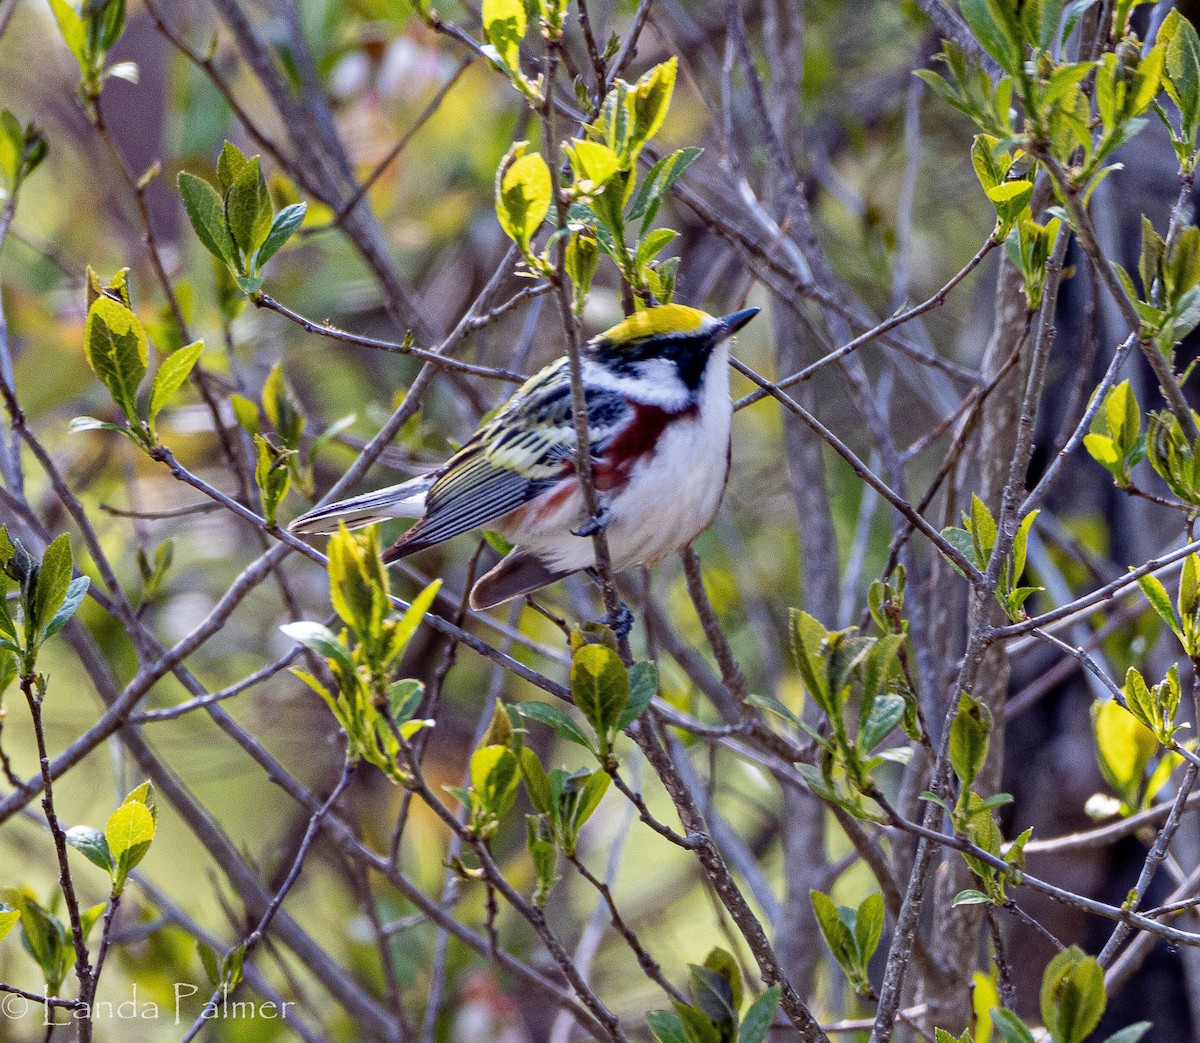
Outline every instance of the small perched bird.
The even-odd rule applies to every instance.
[[[420,519],[383,556],[392,562],[475,528],[493,529],[514,546],[507,556],[474,584],[469,601],[474,609],[489,608],[595,566],[592,534],[604,528],[615,569],[654,563],[685,546],[710,524],[721,501],[729,473],[732,410],[726,340],[758,313],[753,307],[719,319],[697,309],[671,304],[640,311],[588,342],[581,358],[594,480],[600,507],[599,518],[588,518],[576,469],[576,441],[568,360],[562,357],[531,378],[440,468],[402,484],[316,508],[293,521],[288,528],[299,533],[333,533],[342,521],[352,528],[399,516]]]

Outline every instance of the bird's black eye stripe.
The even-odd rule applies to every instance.
[[[706,332],[647,337],[626,344],[616,345],[606,340],[595,341],[591,346],[592,355],[616,376],[636,378],[642,374],[641,365],[648,361],[658,359],[674,363],[685,386],[694,391],[699,386],[710,352],[715,342],[712,334]]]

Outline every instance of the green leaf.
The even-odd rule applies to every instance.
[[[110,817],[105,828],[105,836],[111,856],[116,867],[114,878],[114,888],[119,892],[128,873],[144,858],[154,838],[156,830],[155,819],[147,805],[132,800],[118,808]]]
[[[964,792],[968,790],[982,768],[987,758],[991,725],[991,715],[988,708],[963,691],[960,696],[957,713],[951,725],[949,752],[952,767],[963,786]]]
[[[488,727],[478,745],[482,746],[501,746],[512,749],[514,734],[511,720],[502,702],[498,699],[494,705]]]
[[[862,750],[871,751],[881,742],[903,718],[907,704],[903,697],[895,694],[884,694],[876,698],[867,719],[860,732],[859,741]]]
[[[1082,1043],[1097,1025],[1105,1008],[1104,974],[1097,961],[1074,945],[1053,957],[1045,972],[1040,997],[1040,1003],[1043,1020],[1055,1043]]]
[[[722,976],[730,986],[732,1008],[736,1011],[740,1010],[743,999],[743,984],[740,968],[735,957],[725,949],[718,947],[713,947],[705,958],[704,966]]]
[[[537,882],[533,897],[534,903],[540,907],[544,906],[556,880],[557,851],[554,843],[553,830],[546,814],[526,815],[527,831],[527,847],[534,865]]]
[[[599,261],[599,247],[595,238],[582,234],[576,234],[571,237],[566,247],[564,259],[565,267],[572,284],[575,312],[582,315]]]
[[[475,791],[486,809],[499,819],[510,810],[515,799],[519,773],[517,760],[511,750],[504,746],[482,746],[472,755],[470,763],[470,777]]]
[[[853,983],[859,973],[859,964],[857,948],[854,936],[840,914],[839,908],[829,896],[813,889],[810,896],[820,931],[826,943],[838,963]]]
[[[991,900],[989,896],[983,892],[976,889],[965,889],[957,893],[952,902],[953,907],[967,905],[990,904]]]
[[[191,224],[199,240],[213,256],[229,265],[234,263],[236,251],[225,221],[223,200],[208,182],[185,171],[181,171],[177,178],[177,185]]]
[[[1183,138],[1190,148],[1194,147],[1200,120],[1200,38],[1190,22],[1173,9],[1167,16],[1159,30],[1158,41],[1165,46],[1164,65],[1166,91],[1180,110],[1182,123],[1181,129]]]
[[[871,893],[858,907],[854,931],[855,940],[862,966],[865,967],[874,953],[880,941],[885,917],[885,908],[882,896],[878,893]]]
[[[982,47],[1009,75],[1017,75],[1022,57],[1022,48],[1019,38],[1015,37],[1010,28],[993,17],[993,7],[985,0],[960,0],[959,7],[963,18]]]
[[[575,654],[570,672],[570,687],[574,702],[594,728],[601,744],[602,754],[607,748],[608,738],[628,702],[630,691],[629,675],[617,654],[604,645],[590,644],[584,646]]]
[[[36,632],[26,634],[28,644],[40,639],[49,623],[61,607],[69,589],[73,570],[73,559],[68,535],[64,533],[57,537],[46,549],[38,574],[33,607]]]
[[[637,247],[636,263],[639,270],[643,269],[652,259],[678,237],[678,233],[671,229],[661,228],[650,231]]]
[[[266,238],[259,250],[257,259],[259,267],[265,264],[292,236],[303,223],[307,209],[307,203],[298,203],[287,206],[275,215]]]
[[[618,716],[613,728],[614,732],[623,731],[647,709],[658,691],[659,683],[657,667],[652,661],[637,661],[629,670],[630,691],[628,700]]]
[[[643,229],[653,220],[664,197],[702,153],[703,149],[693,147],[681,149],[659,159],[646,175],[626,216],[629,221],[643,219]]]
[[[223,148],[216,167],[218,179],[223,191],[227,192],[233,184],[248,166],[249,160],[242,151],[227,140],[223,144]]]
[[[196,945],[197,951],[206,975],[214,989],[221,984],[218,961],[215,952],[201,940],[197,940]]]
[[[580,792],[575,812],[573,826],[573,831],[577,836],[578,832],[599,806],[611,782],[611,777],[605,771],[596,771],[590,775]]]
[[[602,143],[580,139],[564,145],[563,149],[567,154],[576,179],[576,183],[581,192],[589,194],[601,188],[620,169],[620,159],[614,151]]]
[[[972,496],[968,526],[972,536],[975,548],[975,564],[982,569],[986,564],[997,539],[997,525],[987,505],[976,494]]]
[[[547,216],[552,196],[552,186],[550,172],[543,158],[537,153],[526,154],[527,141],[515,144],[499,167],[496,182],[496,212],[501,227],[529,259],[531,240]]]
[[[1099,767],[1106,780],[1130,807],[1136,805],[1147,767],[1159,748],[1159,743],[1153,732],[1114,700],[1106,700],[1092,705],[1092,720]]]
[[[552,799],[548,777],[542,764],[536,753],[523,745],[516,752],[521,775],[531,806],[539,813],[548,815],[551,811]]]
[[[513,709],[526,718],[536,721],[549,727],[561,738],[577,743],[590,751],[594,751],[592,742],[582,730],[565,711],[554,705],[538,701],[526,701],[512,704]]]
[[[790,614],[792,651],[804,685],[809,694],[828,715],[834,712],[822,652],[828,633],[820,622],[807,613],[793,609]]]
[[[71,580],[61,605],[51,619],[44,632],[44,640],[48,640],[62,630],[74,615],[85,598],[90,586],[90,579],[84,575]]]
[[[1146,575],[1138,578],[1138,584],[1147,600],[1155,611],[1171,628],[1176,635],[1182,639],[1182,629],[1168,593],[1160,581],[1152,575]]]
[[[91,863],[111,873],[116,866],[112,856],[104,833],[90,826],[76,826],[66,831],[65,838],[69,844],[81,852]]]
[[[707,967],[689,963],[689,991],[697,1007],[712,1021],[717,1024],[737,1022],[737,1013],[733,1006],[732,987],[723,975]]]
[[[129,308],[107,296],[101,295],[90,307],[85,327],[85,352],[90,366],[132,424],[139,424],[136,396],[138,388],[145,374],[148,357],[148,339],[141,323]]]
[[[157,372],[150,393],[148,417],[152,430],[156,418],[186,381],[204,349],[204,341],[196,341],[191,344],[180,348],[164,359]]]
[[[1003,1038],[1006,1043],[1035,1043],[1033,1035],[1014,1012],[998,1007],[992,1009],[990,1013],[993,1026]]]
[[[414,679],[402,679],[389,686],[389,705],[392,713],[396,720],[402,722],[407,721],[418,709],[424,695],[424,685],[421,681]]]
[[[10,190],[20,181],[24,148],[24,132],[14,116],[8,109],[0,110],[0,174]]]
[[[683,1023],[678,1014],[673,1011],[658,1010],[649,1012],[646,1016],[648,1025],[655,1038],[661,1043],[694,1043],[686,1031]]]
[[[748,1009],[739,1029],[738,1043],[764,1043],[778,1008],[781,988],[777,985],[766,990],[757,997]]]
[[[248,275],[257,270],[259,262],[250,260],[264,243],[272,227],[273,206],[259,159],[256,155],[240,171],[228,190],[225,201],[225,212],[228,228],[233,240],[244,256]]]
[[[942,530],[941,535],[967,562],[976,563],[975,544],[972,534],[965,529],[954,527],[948,527]],[[961,575],[965,575],[956,562],[950,561],[951,567]]]
[[[674,56],[653,68],[639,79],[633,90],[633,129],[631,142],[636,150],[656,134],[666,117],[669,107],[677,74],[678,59]]]
[[[81,70],[86,72],[88,64],[88,45],[86,24],[69,0],[50,0],[50,5],[59,29],[64,41],[75,58]]]

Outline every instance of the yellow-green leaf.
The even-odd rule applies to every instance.
[[[85,328],[85,353],[91,367],[130,421],[137,422],[136,393],[145,374],[148,357],[148,339],[140,321],[129,308],[107,296],[99,296],[90,308]]]
[[[114,885],[119,891],[127,874],[142,860],[155,836],[156,826],[154,817],[147,805],[136,801],[132,801],[121,806],[110,816],[105,829],[105,835],[116,869],[114,876]]]
[[[1107,781],[1131,808],[1135,805],[1146,769],[1160,745],[1153,733],[1130,713],[1112,699],[1095,705],[1093,712],[1093,729],[1096,742],[1099,767]]]
[[[585,192],[592,192],[603,186],[619,168],[620,163],[619,158],[613,150],[598,142],[583,140],[578,140],[564,146],[580,189]]]
[[[152,429],[157,416],[184,384],[202,353],[204,346],[203,341],[197,341],[180,348],[163,360],[155,377],[150,396],[148,416]]]
[[[481,12],[481,18],[486,38],[495,51],[500,62],[507,70],[516,71],[519,64],[519,49],[527,28],[527,16],[523,0],[484,0]]]
[[[548,213],[552,195],[551,175],[543,158],[537,153],[525,154],[526,142],[521,142],[512,149],[497,174],[496,207],[499,222],[506,233],[528,257],[531,240]]]

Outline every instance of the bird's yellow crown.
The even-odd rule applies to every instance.
[[[628,344],[650,337],[697,331],[707,322],[713,322],[712,316],[701,310],[675,304],[669,304],[646,309],[630,316],[598,336],[596,342],[603,341],[613,346]]]

